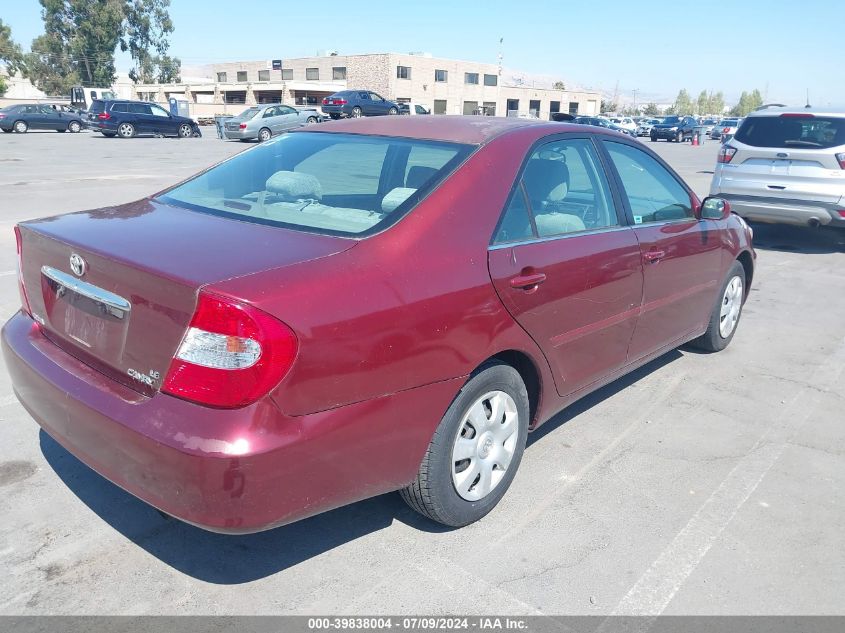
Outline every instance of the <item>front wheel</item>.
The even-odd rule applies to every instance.
[[[266,142],[271,138],[272,134],[269,128],[262,128],[258,134],[258,138],[259,142]]]
[[[704,335],[692,341],[692,345],[705,351],[716,352],[725,349],[730,343],[735,333],[740,317],[745,298],[745,272],[741,262],[735,261],[731,267],[718,295],[719,298],[711,314],[707,329]]]
[[[397,115],[398,113],[398,109],[395,107],[391,107],[388,112],[389,115]]]
[[[188,124],[180,124],[178,131],[178,136],[181,138],[190,138],[193,134],[192,127]]]
[[[677,143],[681,143],[685,141],[685,137],[683,131],[678,131],[676,138]]]
[[[318,121],[316,117],[312,116],[309,116],[306,121],[306,125],[313,125],[317,123]]]
[[[520,464],[526,443],[529,419],[529,405],[526,387],[518,372],[511,366],[497,362],[487,364],[477,370],[457,395],[438,426],[425,454],[414,483],[399,492],[405,502],[416,511],[433,520],[448,526],[461,527],[481,519],[495,507],[507,491]]]
[[[360,118],[363,116],[363,112],[361,108],[356,106],[352,110],[352,117],[355,118]]]
[[[71,121],[68,125],[68,130],[72,133],[78,133],[81,131],[82,127],[80,122],[78,121]]]

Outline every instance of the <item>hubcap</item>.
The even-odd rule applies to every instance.
[[[269,139],[270,135],[268,132],[264,131],[263,130],[260,134],[260,140],[265,141]]]
[[[18,122],[15,126],[16,131],[21,132],[25,131],[26,130],[26,126],[23,122]]]
[[[360,118],[362,113],[361,110],[357,109],[354,109],[353,112],[353,117],[358,118]]]
[[[469,501],[477,501],[484,498],[501,483],[513,458],[519,431],[518,416],[516,404],[512,397],[503,391],[493,391],[484,395],[473,403],[464,415],[455,438],[452,453],[452,481],[455,489],[462,498]]]
[[[181,128],[181,134],[183,137],[187,137],[190,135],[191,131],[189,126],[185,125],[184,124]]]
[[[720,313],[720,321],[719,330],[722,338],[728,338],[733,331],[739,318],[742,305],[743,291],[743,282],[739,276],[734,276],[727,285],[721,304]]]
[[[131,136],[132,132],[132,127],[126,124],[122,125],[121,125],[119,130],[121,135],[124,136]]]

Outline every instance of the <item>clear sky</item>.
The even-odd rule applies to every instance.
[[[759,89],[768,102],[804,103],[807,89],[814,105],[845,104],[845,74],[842,57],[845,34],[845,0],[744,0],[703,2],[639,0],[569,1],[472,0],[403,0],[391,2],[327,2],[323,0],[172,0],[171,13],[175,26],[170,49],[186,66],[210,62],[307,56],[329,48],[342,54],[423,51],[439,56],[496,63],[500,38],[504,38],[504,65],[509,69],[557,77],[568,82],[612,93],[619,85],[620,101],[629,102],[637,89],[637,101],[671,102],[681,87],[696,97],[701,90],[724,91],[728,103],[735,101],[742,90]],[[43,30],[38,0],[2,0],[0,15],[12,28],[14,38],[25,47]],[[128,69],[128,59],[118,57],[118,70]]]

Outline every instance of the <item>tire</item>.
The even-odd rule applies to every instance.
[[[266,142],[272,137],[272,133],[270,129],[266,128],[260,129],[257,137],[259,142]]]
[[[101,132],[102,135],[108,138],[112,138],[116,136],[116,133],[112,132]]]
[[[676,137],[676,142],[681,143],[685,142],[685,137],[683,131],[679,131]]]
[[[339,120],[341,117],[341,115],[337,113],[330,113],[330,115],[329,115],[332,120]]]
[[[179,126],[177,134],[179,138],[190,138],[193,134],[193,130],[190,124],[184,123]]]
[[[653,134],[651,134],[650,137],[651,142],[657,142],[657,136]]]
[[[745,272],[741,262],[735,261],[731,267],[720,289],[717,300],[711,315],[705,334],[691,342],[694,347],[709,352],[717,352],[726,348],[730,343],[738,326],[745,297]]]
[[[14,123],[13,128],[16,133],[26,133],[28,130],[28,125],[25,121],[19,120]]]
[[[67,130],[71,132],[72,133],[78,133],[81,131],[82,127],[81,123],[78,121],[71,121],[68,125],[68,126]]]
[[[125,139],[133,138],[136,134],[135,128],[133,124],[125,122],[118,125],[117,131],[117,135]]]
[[[317,123],[318,122],[316,117],[311,116],[309,117],[308,117],[306,121],[306,125],[312,125]]]
[[[361,108],[356,106],[352,109],[352,113],[351,114],[352,118],[360,118],[363,116],[363,112]]]
[[[452,527],[461,527],[479,520],[495,507],[507,491],[519,466],[526,443],[529,419],[529,404],[526,388],[518,372],[511,366],[493,361],[476,370],[455,398],[439,424],[425,454],[414,482],[399,493],[412,509],[437,522]],[[501,425],[496,422],[496,410],[503,412]],[[468,451],[466,458],[456,460],[462,449]]]
[[[395,107],[391,107],[388,112],[389,115],[397,115],[398,113],[398,109]]]

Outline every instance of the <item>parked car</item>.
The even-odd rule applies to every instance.
[[[632,136],[636,138],[636,134],[625,128],[623,128],[613,123],[608,119],[601,117],[576,117],[572,122],[575,124],[596,126],[601,127],[627,135]]]
[[[187,117],[173,115],[162,107],[154,103],[125,100],[94,100],[88,112],[88,127],[108,137],[132,138],[139,135],[176,136],[184,138],[201,136],[200,128],[195,121]]]
[[[725,119],[717,126],[715,126],[711,132],[711,138],[715,138],[722,141],[723,143],[728,141],[733,137],[742,121],[742,119],[732,118],[734,119]]]
[[[415,102],[408,103],[399,103],[399,114],[404,115],[427,115],[431,114],[430,108]]]
[[[65,112],[43,104],[18,104],[0,108],[0,129],[7,133],[11,132],[24,133],[30,130],[54,130],[58,132],[66,132],[79,133],[83,128],[82,119],[78,113]]]
[[[649,135],[652,142],[662,139],[670,141],[684,142],[692,138],[694,128],[699,125],[697,120],[691,116],[677,117],[679,116],[669,116],[664,119],[663,122],[653,125]]]
[[[226,120],[224,126],[224,134],[227,139],[237,139],[243,141],[256,140],[263,142],[278,134],[307,125],[318,123],[323,119],[315,108],[306,108],[296,109],[290,106],[278,104],[269,104],[250,107],[237,116]]]
[[[845,227],[845,111],[820,108],[769,107],[752,113],[745,118],[732,138],[721,147],[710,190],[728,200],[739,215],[754,221],[816,226]]]
[[[649,136],[653,125],[660,123],[660,119],[651,118],[640,120],[637,128],[636,133],[638,137],[643,136]]]
[[[400,113],[400,104],[386,99],[374,92],[363,90],[344,90],[323,99],[322,108],[333,120],[347,117],[358,118],[365,116],[396,115]]]
[[[632,118],[628,117],[611,117],[610,121],[620,127],[632,132],[636,133],[637,125]]]
[[[521,462],[528,432],[579,398],[690,340],[708,352],[724,349],[734,336],[755,268],[751,232],[722,200],[700,200],[668,165],[633,139],[596,127],[515,118],[421,117],[374,119],[305,127],[257,146],[157,195],[130,204],[24,222],[16,227],[22,307],[3,327],[2,348],[16,396],[49,435],[111,481],[168,514],[210,530],[235,533],[262,530],[397,488],[411,507],[443,525],[462,526],[482,518],[504,496]]]

